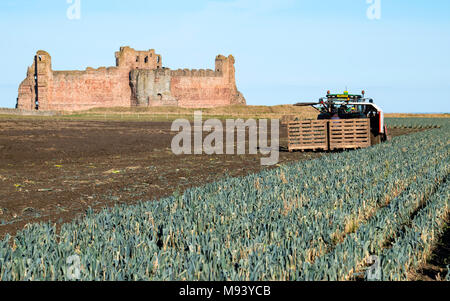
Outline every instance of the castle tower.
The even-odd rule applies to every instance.
[[[235,66],[234,68],[235,61],[234,56],[230,55],[226,57],[222,55],[218,55],[216,58],[215,64],[216,72],[221,72],[226,79],[231,84],[235,83]]]
[[[52,77],[51,56],[46,52],[41,50],[36,53],[34,66],[35,68],[35,110],[46,109],[49,101],[50,95],[49,91],[51,83]]]
[[[34,110],[45,109],[50,96],[50,87],[52,78],[51,57],[47,52],[41,50],[36,53],[32,66],[29,67],[27,71],[27,78],[23,81],[19,87],[19,94],[16,107],[19,109],[28,110]]]
[[[162,59],[161,55],[155,53],[155,49],[151,49],[147,51],[137,51],[127,46],[125,47],[121,47],[119,51],[115,53],[116,59],[116,66],[120,68],[125,68],[130,70],[137,69],[149,70],[162,69]]]

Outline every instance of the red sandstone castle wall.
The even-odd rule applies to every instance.
[[[83,72],[75,71],[66,72],[62,71],[53,72],[53,78],[50,96],[43,110],[67,110],[71,111],[84,110],[97,107],[124,107],[130,106],[131,93],[129,85],[129,81],[128,70],[114,68],[103,68],[96,70],[91,69]]]
[[[20,84],[18,91],[17,105],[15,106],[19,109],[24,110],[34,110],[35,106],[34,102],[36,98],[35,93],[35,83],[34,79],[32,75],[28,75],[26,79]],[[30,70],[28,73],[30,74]]]
[[[151,92],[161,98],[155,100],[154,96],[149,105],[170,105],[177,104],[181,107],[194,107],[198,108],[230,105],[237,103],[245,104],[245,100],[236,89],[234,63],[234,57],[217,56],[216,61],[216,70],[181,70],[173,71],[162,67],[162,60],[160,55],[156,54],[153,49],[146,51],[136,51],[129,47],[121,47],[120,51],[116,53],[116,67],[94,69],[88,68],[84,71],[53,71],[51,65],[51,56],[44,51],[38,51],[35,57],[33,65],[28,69],[27,78],[20,84],[17,108],[25,110],[34,110],[37,103],[39,110],[70,111],[85,110],[97,107],[129,107],[136,104],[136,90],[131,88],[130,84],[136,84],[135,79],[131,79],[132,74],[131,70],[149,70],[156,75],[151,77],[155,87]],[[159,79],[170,82],[166,89],[164,84],[158,84]],[[144,94],[144,99],[152,97]],[[160,72],[165,78],[159,77]],[[157,89],[161,89],[160,93]]]
[[[176,76],[171,79],[171,91],[173,96],[178,99],[178,106],[190,108],[194,107],[209,107],[230,105],[232,93],[229,83],[225,82],[222,77],[200,77]]]
[[[216,59],[216,68],[214,72],[199,70],[188,71],[183,74],[178,74],[181,72],[174,72],[171,82],[171,87],[172,95],[178,99],[178,105],[181,107],[196,108],[204,108],[220,106],[224,106],[245,102],[244,98],[240,99],[235,83],[235,71],[234,67],[235,61],[233,56],[226,57],[219,55]]]

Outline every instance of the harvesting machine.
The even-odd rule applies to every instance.
[[[328,90],[327,97],[321,98],[316,102],[295,104],[294,106],[314,106],[320,113],[317,120],[294,120],[288,122],[288,129],[289,151],[300,150],[339,150],[365,148],[388,140],[387,129],[384,123],[384,114],[380,107],[377,106],[371,98],[365,98],[365,93],[363,90],[361,95],[350,94],[346,91],[342,94],[332,94]]]

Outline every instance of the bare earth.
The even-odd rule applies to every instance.
[[[0,225],[0,238],[6,233],[14,234],[28,223],[43,221],[50,221],[59,225],[69,221],[81,214],[89,207],[97,209],[121,203],[133,203],[140,200],[155,200],[172,194],[177,191],[215,181],[226,176],[241,176],[257,172],[263,168],[260,163],[261,155],[216,155],[212,156],[202,155],[174,155],[171,150],[171,141],[176,133],[170,131],[171,122],[123,122],[18,120],[0,121]],[[292,161],[314,159],[325,153],[290,153],[282,150],[280,157],[280,164]],[[281,143],[286,144],[286,132],[281,130]]]

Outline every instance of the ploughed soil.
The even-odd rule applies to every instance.
[[[286,150],[287,142],[286,128],[280,128],[280,156],[278,165],[268,167],[261,165],[260,159],[268,155],[173,155],[171,148],[172,139],[177,133],[171,131],[171,122],[120,122],[33,120],[0,120],[0,239],[8,233],[14,235],[27,224],[39,222],[50,222],[59,226],[83,215],[88,208],[99,209],[125,203],[130,204],[140,201],[156,200],[162,197],[229,176],[242,176],[259,171],[264,168],[274,168],[288,162],[314,159],[327,154],[326,152],[298,152],[290,153]],[[419,131],[414,129],[392,129],[389,134],[393,137]]]
[[[72,220],[85,212],[88,208],[99,209],[125,203],[131,204],[141,200],[150,201],[182,191],[189,187],[199,186],[229,176],[242,176],[259,171],[263,168],[274,168],[278,165],[267,167],[261,166],[261,158],[269,155],[174,155],[171,149],[172,138],[179,132],[171,132],[171,122],[118,122],[35,120],[17,120],[0,121],[0,239],[7,233],[13,235],[27,224],[42,221],[54,223],[58,225]],[[301,152],[289,153],[282,147],[287,145],[287,137],[286,128],[280,127],[280,142],[281,148],[279,164],[295,161],[317,158],[327,153]]]

